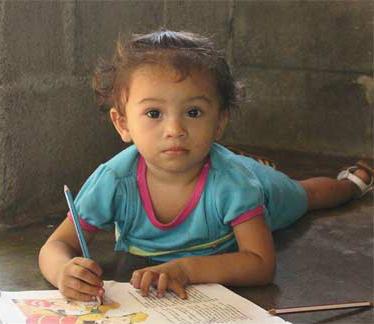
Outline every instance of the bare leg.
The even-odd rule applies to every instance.
[[[326,177],[317,177],[299,181],[299,182],[307,192],[308,198],[308,210],[313,210],[318,209],[335,207],[344,203],[359,195],[360,191],[356,185],[347,179],[343,180],[338,180]],[[365,170],[359,169],[353,173],[360,178],[367,184],[370,180],[370,175]]]

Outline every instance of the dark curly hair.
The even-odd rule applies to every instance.
[[[116,50],[113,59],[109,62],[101,60],[96,68],[93,79],[93,86],[101,111],[107,111],[112,107],[116,108],[120,113],[122,109],[121,93],[128,90],[131,73],[140,66],[146,64],[164,64],[172,66],[178,73],[180,82],[187,77],[192,69],[197,69],[201,71],[210,73],[216,83],[222,110],[232,110],[237,108],[244,97],[244,88],[241,82],[235,81],[223,53],[215,49],[213,43],[209,38],[191,32],[178,32],[163,29],[147,34],[134,34],[129,41],[118,40]]]

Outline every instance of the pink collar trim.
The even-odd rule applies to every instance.
[[[206,183],[210,167],[210,160],[208,159],[200,172],[199,177],[194,190],[190,199],[187,204],[184,208],[174,220],[169,223],[164,224],[159,221],[156,217],[154,212],[152,203],[146,179],[146,173],[147,167],[144,159],[141,155],[138,160],[137,173],[137,183],[141,198],[143,206],[150,221],[154,226],[162,230],[166,230],[177,226],[183,222],[187,218],[191,212],[196,206],[200,198]]]

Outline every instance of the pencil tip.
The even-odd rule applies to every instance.
[[[64,185],[64,192],[65,192],[69,191],[69,187],[68,189],[67,185]]]

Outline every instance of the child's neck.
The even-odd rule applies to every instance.
[[[191,169],[186,172],[171,172],[163,170],[152,165],[147,164],[147,180],[153,179],[152,180],[158,183],[169,186],[184,186],[192,184],[190,183],[195,183],[198,178],[202,168],[204,165],[205,161],[203,161],[198,165],[196,167]]]
[[[199,178],[204,162],[187,172],[165,172],[165,170],[155,168],[151,165],[147,165],[147,170],[146,179],[150,197],[152,202],[154,214],[158,221],[165,224],[172,222],[186,207],[192,196]]]

